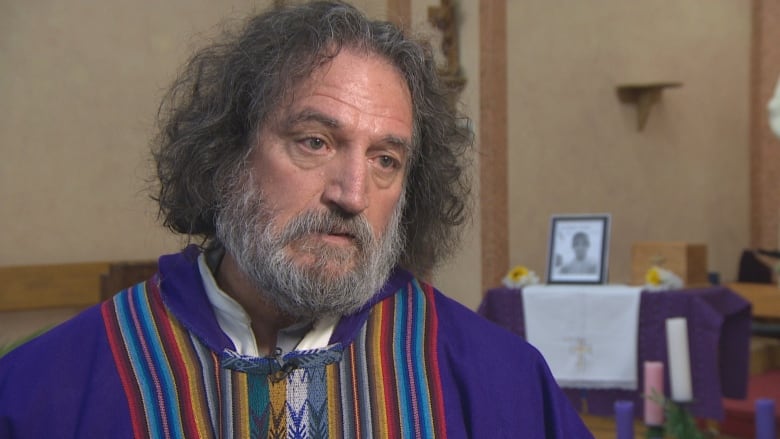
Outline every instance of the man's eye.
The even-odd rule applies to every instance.
[[[325,147],[325,143],[322,139],[314,137],[304,139],[304,143],[309,149],[314,150],[319,150]]]
[[[379,165],[383,168],[393,168],[397,166],[397,163],[395,159],[389,156],[385,155],[386,156],[380,156],[378,160]]]

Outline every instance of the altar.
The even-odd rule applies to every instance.
[[[639,320],[637,347],[638,382],[643,383],[643,366],[644,361],[659,361],[667,363],[667,350],[665,332],[666,318],[683,317],[687,319],[690,350],[691,374],[694,401],[689,406],[695,417],[722,420],[724,415],[722,398],[744,398],[746,394],[749,368],[749,345],[751,330],[751,307],[750,303],[726,287],[708,287],[682,290],[653,292],[642,291],[640,297]],[[522,289],[502,288],[487,290],[477,313],[525,338],[525,330]],[[605,416],[612,416],[614,403],[618,400],[629,400],[634,402],[637,414],[642,413],[643,399],[640,390],[563,388],[576,409],[583,413]],[[665,388],[670,389],[668,372],[665,378]]]

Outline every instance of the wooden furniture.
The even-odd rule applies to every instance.
[[[744,283],[729,283],[728,287],[751,303],[752,307],[752,314],[754,319],[764,319],[780,322],[780,288],[772,284]]]
[[[79,263],[46,265],[0,267],[0,311],[25,310],[58,307],[84,307],[100,302],[100,276],[109,271],[110,263],[104,262],[98,263]]]
[[[120,262],[111,264],[107,272],[101,275],[100,282],[100,294],[101,300],[105,300],[111,297],[118,292],[123,289],[148,279],[157,271],[157,261],[142,261],[140,262]]]
[[[13,311],[37,309],[67,307],[83,308],[100,302],[122,289],[149,278],[157,269],[157,261],[137,261],[135,262],[102,262],[0,267],[0,311]]]
[[[684,242],[657,242],[637,242],[632,245],[632,268],[631,285],[642,285],[646,283],[645,274],[652,266],[656,265],[669,270],[678,275],[686,286],[702,286],[709,285],[708,276],[707,245]]]
[[[74,316],[86,308],[106,299],[122,289],[149,278],[157,269],[157,262],[149,261],[141,262],[104,262],[0,267],[0,339],[0,346],[52,327]]]
[[[627,84],[621,84],[616,87],[617,94],[621,102],[633,104],[637,105],[637,130],[642,131],[646,124],[652,107],[660,98],[663,90],[667,88],[674,88],[682,86],[683,83],[667,81],[665,82],[637,83]]]

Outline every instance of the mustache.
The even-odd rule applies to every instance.
[[[368,221],[363,215],[346,216],[338,212],[328,211],[306,211],[292,218],[281,233],[280,240],[286,243],[313,234],[331,234],[346,235],[353,239],[358,249],[362,250],[375,245],[376,238]]]

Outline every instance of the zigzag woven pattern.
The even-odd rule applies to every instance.
[[[291,353],[284,357],[286,368],[271,357],[260,358],[244,357],[228,351],[215,353],[187,331],[163,304],[157,277],[123,291],[101,308],[113,355],[129,404],[134,436],[154,438],[340,438],[423,438],[446,437],[443,399],[436,352],[438,323],[431,287],[414,281],[375,306],[353,341],[346,346],[338,344],[322,349]]]

